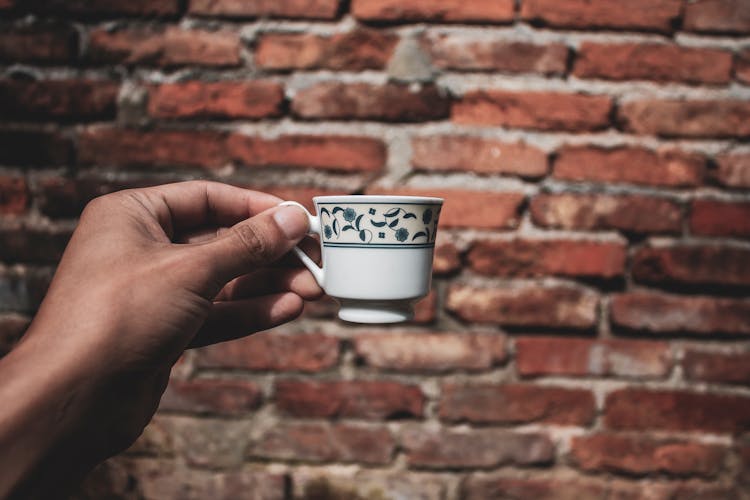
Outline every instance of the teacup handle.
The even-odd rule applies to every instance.
[[[298,247],[293,248],[293,250],[298,257],[313,275],[319,286],[323,289],[324,283],[324,270],[320,267],[306,254]],[[288,201],[279,204],[279,206],[295,206],[300,208],[307,214],[309,223],[309,229],[308,234],[316,234],[321,235],[321,226],[319,217],[311,215],[306,208],[299,203],[292,201]]]

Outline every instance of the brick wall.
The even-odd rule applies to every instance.
[[[137,445],[96,472],[87,487],[89,498],[415,499],[619,499],[748,498],[750,487],[750,200],[750,1],[744,0],[91,0],[0,0],[0,349],[7,350],[29,323],[84,203],[114,189],[203,177],[268,191],[306,203],[317,193],[429,193],[447,198],[436,259],[434,293],[420,305],[415,323],[394,328],[354,327],[335,322],[330,301],[310,305],[302,319],[277,331],[190,353],[180,362],[157,417]]]

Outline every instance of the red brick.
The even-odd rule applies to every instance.
[[[464,171],[482,174],[500,174],[517,175],[521,177],[536,178],[546,176],[548,169],[546,152],[522,142],[510,143],[477,137],[444,135],[442,136],[418,137],[412,138],[412,164],[417,170],[436,171]]]
[[[634,195],[616,195],[565,193],[558,194],[541,194],[534,197],[530,204],[530,213],[535,224],[544,227],[572,230],[617,230],[629,233],[680,233],[682,226],[681,208],[678,203],[665,199]]]
[[[0,261],[11,262],[25,262],[56,263],[60,260],[72,233],[71,229],[64,228],[37,226],[25,226],[19,223],[0,227]]]
[[[614,429],[630,429],[635,430],[658,429],[673,431],[698,431],[724,433],[738,433],[747,431],[750,420],[750,398],[737,395],[727,395],[678,391],[661,391],[633,388],[619,389],[607,395],[605,406],[605,426]]]
[[[750,237],[750,203],[744,202],[736,203],[702,199],[692,201],[689,221],[691,232],[698,235],[737,237]]]
[[[113,118],[116,110],[116,102],[119,86],[115,82],[87,80],[56,80],[38,81],[16,80],[1,80],[0,85],[0,112],[6,119],[33,120],[49,119],[66,120],[85,120]]]
[[[521,7],[521,17],[534,23],[558,27],[564,27],[584,29],[599,28],[669,32],[673,30],[672,24],[680,17],[682,6],[681,0],[634,0],[625,4],[617,0],[523,0]]]
[[[297,417],[349,417],[373,419],[410,418],[423,416],[426,399],[419,386],[389,381],[323,381],[281,380],[276,383],[275,400],[277,409],[284,414]]]
[[[434,322],[437,316],[437,306],[438,298],[435,290],[431,290],[428,296],[422,299],[415,304],[414,312],[414,316],[410,322],[416,324],[429,324]]]
[[[541,327],[587,329],[593,327],[597,323],[599,299],[597,295],[591,292],[576,288],[558,286],[554,287],[531,286],[504,288],[479,288],[462,285],[453,285],[449,290],[445,307],[466,322],[491,323],[512,327]]]
[[[297,117],[305,119],[356,120],[367,120],[391,122],[420,122],[447,118],[449,111],[449,97],[433,85],[426,85],[416,89],[406,85],[396,84],[376,85],[364,83],[351,83],[323,82],[299,91],[294,97],[292,103],[292,111]]]
[[[286,18],[319,19],[332,19],[336,17],[339,6],[340,0],[287,0],[283,2],[271,0],[190,0],[189,13],[200,16],[213,16],[229,18],[248,18],[263,17]]]
[[[468,431],[433,430],[415,426],[407,426],[400,434],[401,445],[405,452],[408,464],[413,467],[437,469],[492,468],[509,464],[525,466],[551,463],[554,459],[554,445],[546,435],[533,433],[518,433],[493,429],[481,429]]]
[[[350,32],[328,36],[308,34],[267,33],[260,38],[255,54],[255,63],[260,67],[267,70],[321,70],[319,69],[358,71],[370,69],[376,70],[385,68],[398,41],[398,36],[370,29],[358,29]]]
[[[203,379],[186,381],[171,380],[160,404],[160,410],[197,413],[213,413],[227,415],[240,415],[256,409],[260,406],[262,399],[262,389],[253,382],[234,380]]]
[[[684,47],[674,45],[651,43],[643,43],[603,44],[591,42],[583,42],[578,52],[573,72],[576,76],[584,78],[597,78],[615,80],[632,80],[681,81],[692,83],[723,84],[730,82],[732,66],[732,54],[727,51],[715,49]]]
[[[750,154],[724,154],[716,157],[718,168],[716,174],[716,178],[722,185],[733,188],[750,188]]]
[[[206,131],[142,131],[104,127],[92,127],[82,131],[79,136],[78,145],[78,160],[80,164],[100,166],[181,166],[211,168],[220,168],[230,162],[225,145],[225,136],[222,132]]]
[[[689,187],[701,185],[705,174],[705,158],[699,155],[673,150],[663,150],[655,151],[637,147],[602,148],[593,146],[564,146],[558,153],[554,165],[554,178],[571,181],[588,181],[612,183],[624,183],[670,187]]]
[[[549,423],[553,424],[587,426],[592,422],[595,414],[595,404],[593,395],[589,390],[568,389],[557,387],[514,384],[498,385],[461,385],[448,383],[443,385],[443,393],[439,405],[439,415],[441,420],[449,422],[494,423]]]
[[[442,242],[438,239],[435,249],[433,264],[433,273],[439,275],[445,275],[455,272],[461,268],[461,258],[459,254],[459,251],[453,243],[449,242]]]
[[[16,313],[0,313],[0,357],[9,352],[26,331],[31,321],[29,317]]]
[[[0,175],[0,215],[19,215],[25,212],[29,203],[29,195],[27,185],[25,179],[19,176],[12,176]]]
[[[348,136],[329,136],[295,135],[282,136],[276,139],[270,139],[234,134],[228,139],[227,146],[229,153],[239,164],[251,167],[297,167],[349,172],[379,172],[385,164],[387,152],[385,144],[378,139],[366,137]]]
[[[284,91],[281,84],[267,81],[225,82],[209,83],[194,81],[184,83],[162,84],[151,88],[149,94],[148,113],[155,118],[249,118],[254,119],[280,116],[284,99]]]
[[[24,8],[43,14],[67,14],[85,18],[94,17],[105,17],[124,16],[137,17],[172,16],[179,13],[179,0],[135,0],[124,2],[113,0],[24,0]]]
[[[448,333],[410,333],[375,332],[358,336],[354,340],[355,352],[365,365],[386,371],[439,373],[455,370],[477,371],[489,369],[505,361],[507,354],[505,337],[499,334],[471,333],[452,334]]]
[[[452,106],[452,118],[455,123],[463,125],[491,125],[530,129],[547,130],[592,131],[607,128],[612,102],[610,97],[599,95],[589,95],[558,92],[525,92],[494,90],[469,91]]]
[[[347,424],[309,423],[292,423],[284,422],[272,427],[262,434],[250,448],[248,454],[252,457],[274,460],[314,462],[354,462],[368,464],[386,464],[390,462],[395,448],[395,441],[386,427],[375,427]]]
[[[571,455],[576,464],[583,470],[643,475],[657,473],[664,473],[682,475],[697,475],[713,477],[721,470],[727,450],[722,446],[672,440],[659,440],[641,436],[600,433],[595,435],[574,437],[571,446]]]
[[[386,194],[412,196],[432,196],[444,198],[445,203],[440,215],[439,227],[444,228],[510,229],[518,226],[521,206],[524,200],[524,194],[512,192],[491,192],[436,188],[432,189],[402,188],[385,189],[381,188],[368,188],[367,194]]]
[[[659,334],[671,334],[675,333],[704,335],[720,333],[736,335],[750,335],[750,301],[746,300],[716,298],[697,296],[690,297],[646,292],[633,292],[616,295],[612,298],[610,314],[613,324],[622,328]]]
[[[639,341],[635,340],[596,340],[580,338],[542,337],[525,337],[516,340],[516,363],[519,374],[525,376],[559,375],[568,376],[609,376],[635,378],[663,378],[668,375],[672,367],[672,357],[669,344],[664,342]]]
[[[194,29],[183,29],[176,27],[169,27],[161,31],[150,29],[129,29],[110,32],[102,29],[91,32],[86,56],[88,61],[95,63],[110,64],[141,65],[161,67],[173,67],[187,65],[222,67],[238,66],[241,62],[240,53],[241,41],[236,33],[218,31],[216,32]]]
[[[247,338],[219,344],[204,348],[199,351],[196,360],[197,367],[213,368],[242,369],[256,371],[282,371],[317,372],[329,369],[338,364],[339,354],[339,342],[337,338],[321,334],[285,334],[270,332],[256,334]]]
[[[739,476],[739,482],[745,485],[750,485],[750,445],[744,444],[746,445],[739,446],[738,454],[739,454],[741,461],[741,468]]]
[[[428,2],[417,0],[353,0],[351,9],[354,16],[360,20],[373,21],[407,22],[418,21],[482,23],[503,23],[512,21],[514,16],[514,2],[510,0],[474,0],[470,2],[458,0],[435,0]]]
[[[0,10],[9,10],[14,8],[16,0],[0,0]]]
[[[70,141],[64,138],[61,134],[54,132],[23,130],[0,130],[0,163],[8,165],[27,166],[65,165],[69,162],[72,148]]]
[[[468,254],[468,263],[474,271],[483,274],[506,277],[528,277],[552,275],[611,279],[623,275],[626,256],[626,247],[621,243],[611,243],[579,240],[517,239],[511,240],[479,240],[474,242]]]
[[[627,101],[618,108],[618,118],[626,130],[634,133],[656,135],[668,137],[696,137],[716,138],[747,137],[750,133],[750,102],[737,100],[652,100]]]
[[[76,32],[72,27],[61,24],[37,24],[15,27],[6,27],[4,32],[0,34],[0,61],[9,62],[42,63],[63,63],[70,62],[76,57],[78,38]]]
[[[269,193],[285,200],[296,201],[306,207],[311,213],[315,212],[313,198],[319,196],[334,196],[351,194],[351,191],[334,189],[286,186],[277,186],[247,186],[251,189],[264,192]]]
[[[488,476],[471,476],[462,485],[462,499],[471,500],[505,499],[520,500],[526,499],[543,500],[600,500],[607,497],[607,483],[581,478],[568,479],[548,478],[526,478],[506,477],[498,475]]]
[[[682,363],[684,376],[687,380],[746,385],[750,385],[750,352],[726,353],[688,349],[685,353]]]
[[[653,284],[686,285],[705,287],[710,285],[723,286],[750,286],[750,249],[722,246],[706,246],[685,245],[673,247],[641,247],[632,258],[632,272],[636,281]]]
[[[457,35],[440,34],[423,38],[421,45],[431,57],[433,65],[441,69],[465,71],[491,71],[515,73],[538,73],[548,75],[557,75],[566,73],[568,48],[560,43],[545,45],[503,40],[486,40]]]
[[[746,84],[750,84],[750,49],[746,49],[736,54],[735,59],[734,70],[735,78],[739,81]]]
[[[684,28],[689,31],[721,33],[733,33],[745,35],[750,31],[750,6],[745,0],[699,0],[686,3],[685,11]]]

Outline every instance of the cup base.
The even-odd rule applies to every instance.
[[[414,300],[372,301],[344,299],[337,299],[341,306],[338,316],[341,320],[352,323],[371,324],[385,324],[405,322],[414,318]]]

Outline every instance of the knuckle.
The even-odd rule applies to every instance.
[[[231,232],[247,254],[249,259],[255,262],[266,260],[270,255],[271,251],[271,247],[257,227],[252,224],[243,224],[245,225],[236,226],[231,229]]]

